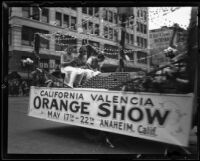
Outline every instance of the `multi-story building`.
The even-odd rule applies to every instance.
[[[74,54],[77,54],[80,47],[83,43],[88,43],[95,47],[99,50],[104,51],[105,55],[106,56],[113,59],[118,59],[121,35],[121,28],[120,21],[116,7],[64,7],[45,7],[41,8],[37,7],[13,7],[9,9],[9,71],[17,71],[22,73],[26,73],[26,69],[21,66],[21,60],[28,57],[33,58],[34,33],[40,33],[41,37],[40,46],[40,67],[50,71],[51,70],[56,68],[60,63],[60,51],[62,51],[69,45],[73,46],[73,50]],[[129,17],[126,22],[125,46],[125,51],[131,60],[131,63],[139,67],[148,69],[149,66],[148,51],[149,40],[148,35],[148,9],[144,7],[142,8],[133,8],[132,18]]]
[[[170,60],[170,58],[166,57],[165,53],[164,55],[164,50],[168,48],[170,45],[170,41],[172,40],[172,36],[174,31],[174,26],[170,27],[164,26],[158,29],[150,30],[149,33],[150,50],[151,60],[152,65],[158,65],[169,62]],[[178,27],[178,31],[174,38],[174,42],[176,43],[177,47],[177,49],[181,52],[186,45],[184,44],[186,39],[185,39],[187,34],[186,30],[182,29],[183,28]]]

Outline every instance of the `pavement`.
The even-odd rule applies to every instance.
[[[107,138],[102,142],[92,142],[86,139],[83,135],[82,131],[80,127],[57,123],[51,121],[43,120],[27,116],[27,110],[29,97],[19,97],[9,97],[9,101],[8,108],[9,112],[8,123],[8,152],[12,153],[43,154],[60,154],[58,153],[65,154],[117,154],[161,154],[165,151],[166,145],[162,143],[131,137],[116,134],[111,136],[111,138]],[[181,149],[187,154],[197,154],[198,151],[197,146],[197,126],[191,130],[189,142],[189,147]]]

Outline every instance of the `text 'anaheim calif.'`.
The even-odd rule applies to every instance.
[[[33,101],[33,105],[35,109],[44,109],[48,110],[47,117],[54,119],[60,119],[61,115],[60,113],[64,112],[62,120],[72,122],[78,122],[82,124],[90,126],[95,126],[98,122],[98,127],[103,128],[108,128],[120,130],[124,131],[135,132],[136,129],[140,135],[156,136],[156,128],[155,124],[158,124],[160,128],[165,125],[167,119],[170,113],[170,110],[161,110],[157,108],[154,108],[154,103],[152,99],[148,97],[134,96],[124,96],[104,94],[99,94],[91,93],[85,98],[85,94],[78,92],[65,92],[49,91],[41,90],[39,96],[34,97]],[[142,123],[136,127],[137,123]],[[147,121],[144,123],[141,122]]]

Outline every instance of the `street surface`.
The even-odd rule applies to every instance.
[[[20,96],[18,97],[9,97],[8,110],[8,154],[163,154],[165,150],[168,145],[158,142],[154,142],[147,140],[126,136],[116,134],[111,136],[110,141],[113,146],[106,142],[105,137],[100,140],[91,140],[86,137],[83,133],[83,128],[76,126],[69,125],[35,118],[27,116],[29,96],[24,97]],[[194,153],[196,153],[196,145],[194,145],[192,151]]]

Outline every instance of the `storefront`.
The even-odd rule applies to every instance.
[[[28,73],[29,73],[34,70],[34,64],[32,64],[28,66],[23,64],[22,61],[28,58],[31,58],[29,59],[34,60],[34,54],[30,52],[20,51],[11,51],[13,52],[8,54],[10,54],[9,63],[9,72],[16,71],[25,79],[28,78]],[[41,54],[40,55],[40,59],[39,68],[44,69],[49,72],[50,72],[56,69],[60,68],[60,56],[51,55]],[[27,77],[26,76],[27,74]]]

